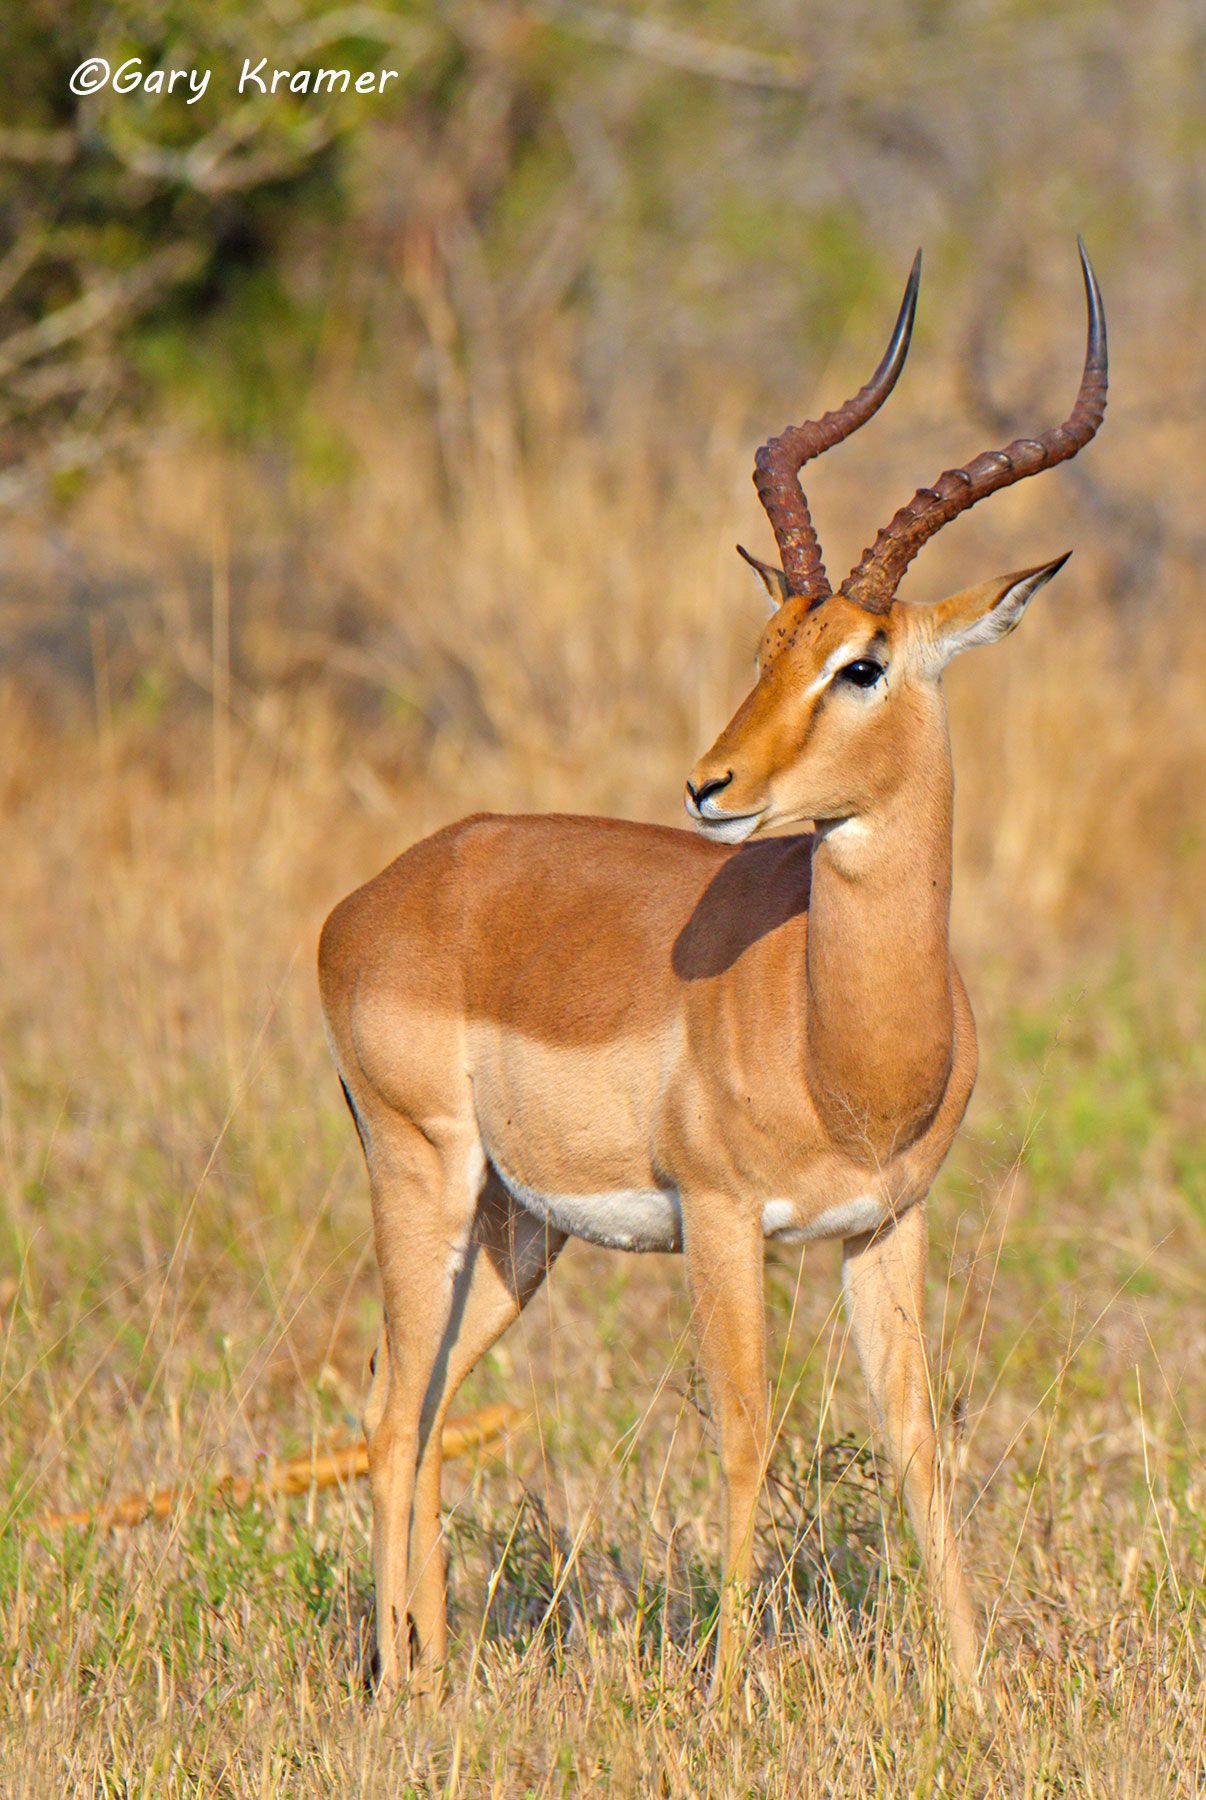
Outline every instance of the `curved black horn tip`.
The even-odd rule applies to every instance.
[[[922,251],[920,247],[916,252],[909,274],[898,318],[897,331],[901,323],[907,316],[907,325],[905,339],[906,348],[912,329],[915,316],[918,297],[922,262]]]
[[[906,295],[911,296],[915,303],[918,290],[923,256],[923,248],[919,247],[915,254],[906,288]]]
[[[889,391],[899,377],[909,348],[916,312],[923,252],[919,248],[913,262],[890,341],[879,366],[869,385],[877,387],[884,383]]]
[[[911,267],[888,354],[889,361],[899,352],[902,359],[908,348],[916,313],[922,261],[922,250],[918,248]]]
[[[1083,237],[1077,233],[1077,244],[1084,282],[1088,315],[1088,335],[1087,364],[1096,367],[1105,367],[1107,355],[1107,339],[1104,306],[1098,282],[1084,243]]]

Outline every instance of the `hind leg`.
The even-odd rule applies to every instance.
[[[365,1423],[373,1510],[373,1555],[377,1610],[378,1682],[385,1695],[396,1689],[409,1667],[408,1615],[410,1595],[408,1540],[417,1465],[433,1420],[431,1391],[445,1338],[469,1242],[480,1177],[481,1149],[464,1135],[441,1142],[401,1119],[373,1120],[370,1167],[375,1241],[382,1282],[386,1322]]]
[[[566,1240],[564,1235],[515,1205],[490,1171],[479,1203],[473,1235],[461,1274],[429,1398],[431,1422],[421,1453],[415,1484],[410,1552],[411,1609],[420,1655],[419,1674],[425,1685],[433,1684],[447,1657],[446,1569],[440,1515],[443,1423],[448,1409],[468,1374],[510,1325],[538,1289]]]

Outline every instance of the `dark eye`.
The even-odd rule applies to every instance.
[[[877,662],[869,659],[858,659],[838,670],[838,679],[850,682],[854,686],[865,689],[874,686],[884,673],[884,667]]]

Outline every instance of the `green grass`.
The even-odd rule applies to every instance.
[[[465,1405],[518,1397],[538,1410],[506,1454],[449,1470],[454,1693],[438,1721],[370,1709],[364,1684],[371,1605],[365,1492],[235,1508],[220,1500],[130,1532],[41,1534],[30,1515],[53,1501],[95,1499],[146,1480],[205,1478],[350,1423],[375,1319],[361,1177],[316,1033],[298,1032],[292,997],[271,1026],[267,1054],[225,1134],[215,1064],[172,1084],[187,1102],[154,1139],[149,1094],[132,1089],[133,1122],[69,1071],[11,1059],[4,1242],[19,1279],[2,1353],[7,1528],[0,1543],[0,1755],[5,1794],[584,1793],[1150,1794],[1194,1794],[1202,1771],[1202,1222],[1193,1104],[1200,1073],[1185,1016],[1135,963],[1122,961],[1020,1007],[990,995],[981,1093],[935,1197],[932,1298],[946,1406],[961,1391],[968,1417],[954,1452],[976,1588],[992,1622],[988,1713],[978,1720],[953,1701],[892,1486],[881,1484],[835,1299],[837,1255],[825,1247],[768,1265],[768,1293],[783,1429],[757,1539],[758,1607],[734,1719],[723,1733],[700,1698],[718,1589],[715,1479],[707,1423],[695,1408],[680,1271],[671,1259],[620,1260],[576,1246],[526,1318],[471,1379]]]

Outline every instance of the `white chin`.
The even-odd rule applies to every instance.
[[[696,826],[708,839],[727,844],[738,844],[749,838],[761,822],[762,814],[756,813],[725,820],[699,817],[695,819]]]

